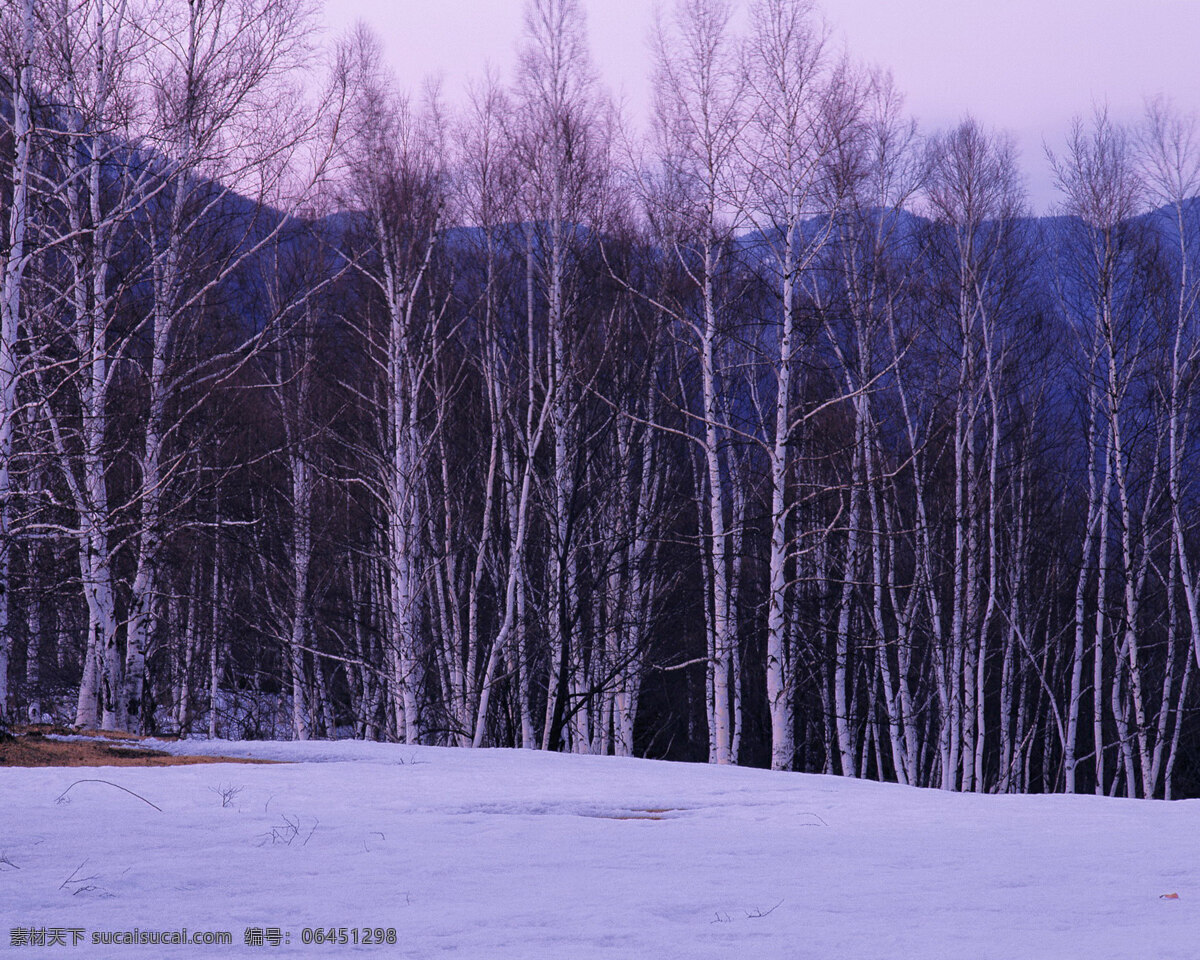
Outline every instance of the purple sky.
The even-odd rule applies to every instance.
[[[1137,119],[1145,96],[1167,93],[1184,111],[1200,111],[1200,0],[823,0],[820,4],[837,40],[859,61],[890,67],[911,111],[928,131],[953,122],[969,111],[987,126],[1009,130],[1018,141],[1033,207],[1041,213],[1055,201],[1041,143],[1057,149],[1075,113],[1090,114],[1093,104],[1106,101],[1117,118]],[[337,34],[360,18],[378,31],[402,86],[416,91],[427,74],[440,73],[448,99],[459,97],[466,81],[489,62],[507,76],[521,29],[523,0],[325,0],[327,26]],[[652,21],[653,0],[584,0],[595,61],[611,92],[626,99],[635,120],[645,115],[649,73],[646,37]]]

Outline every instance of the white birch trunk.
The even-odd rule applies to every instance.
[[[712,702],[714,751],[709,761],[725,765],[736,761],[733,755],[733,685],[736,680],[733,669],[733,646],[736,641],[729,599],[732,572],[727,529],[727,489],[722,475],[721,462],[722,441],[720,400],[717,370],[717,310],[713,287],[715,266],[711,246],[706,246],[704,253],[703,302],[704,320],[700,352],[704,435],[703,452],[707,481],[706,485],[713,606],[713,679]]]
[[[771,768],[777,770],[791,770],[795,752],[794,682],[792,675],[792,651],[788,648],[787,619],[788,588],[787,583],[788,532],[787,483],[789,476],[790,409],[795,327],[794,295],[790,230],[784,264],[782,324],[780,332],[772,445],[770,449],[771,507],[771,533],[768,562],[768,587],[766,684],[771,726]]]
[[[855,731],[851,714],[853,708],[852,691],[848,689],[853,682],[851,671],[851,644],[850,633],[854,583],[858,581],[859,543],[863,510],[863,460],[865,416],[862,410],[863,398],[855,398],[855,438],[852,468],[852,478],[846,522],[846,539],[842,575],[842,586],[835,637],[834,678],[834,699],[835,721],[842,776],[858,777],[860,772],[855,753]]]

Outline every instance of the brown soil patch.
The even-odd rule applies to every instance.
[[[122,746],[119,742],[143,739],[132,735],[119,735],[116,742],[91,740],[71,741],[52,740],[37,732],[28,732],[0,741],[0,767],[71,767],[94,766],[162,766],[222,763],[254,764],[276,762],[256,759],[213,756],[177,756],[160,751]]]
[[[593,815],[595,818],[626,821],[631,820],[645,820],[658,821],[672,819],[664,814],[679,812],[682,808],[639,808],[626,813],[606,815],[602,814]]]
[[[78,728],[53,724],[16,724],[13,728],[14,734],[26,734],[57,735],[68,736],[73,735],[104,738],[110,740],[141,741],[151,738],[149,736],[123,731],[103,730],[95,728]],[[177,741],[179,737],[163,735],[157,738],[161,740]]]

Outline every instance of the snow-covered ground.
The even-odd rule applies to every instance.
[[[1161,803],[1077,797],[966,796],[831,778],[732,768],[502,750],[473,751],[358,743],[189,743],[152,745],[167,750],[284,759],[289,765],[0,769],[0,956],[155,957],[332,957],[356,955],[577,960],[581,958],[847,958],[1194,958],[1200,955],[1200,802]],[[94,932],[183,929],[232,932],[234,946],[93,946]],[[79,947],[13,946],[14,932],[45,929],[84,930]],[[395,928],[397,943],[354,947],[353,928]],[[304,944],[305,930],[346,928],[347,944]],[[264,933],[264,946],[246,946],[246,929]]]

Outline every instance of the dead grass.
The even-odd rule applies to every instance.
[[[122,742],[139,741],[146,738],[131,734],[83,730],[79,731],[39,725],[15,728],[13,738],[0,740],[0,767],[79,767],[102,766],[165,766],[222,763],[254,764],[276,762],[263,760],[215,756],[190,756],[174,755],[161,751],[122,746]],[[59,740],[47,738],[49,733],[101,736],[106,740]]]

